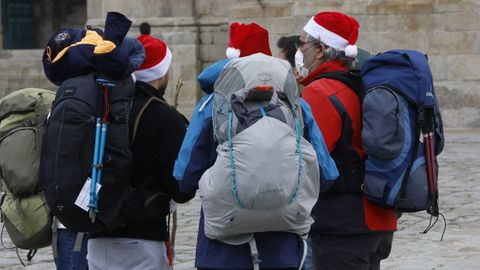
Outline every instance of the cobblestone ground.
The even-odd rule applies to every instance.
[[[478,181],[480,174],[480,130],[447,131],[447,141],[444,151],[439,160],[441,167],[439,180],[440,194],[440,208],[447,219],[448,225],[444,241],[440,241],[441,233],[443,229],[443,220],[426,235],[418,234],[428,226],[428,217],[426,213],[405,214],[400,220],[399,229],[395,236],[393,249],[391,255],[383,264],[382,269],[403,270],[451,269],[472,270],[480,269],[480,186]],[[175,270],[187,270],[194,269],[193,265],[200,204],[198,198],[179,207]],[[14,250],[10,250],[0,247],[0,269],[25,269],[34,270],[55,268],[52,259],[51,249],[47,248],[40,250],[31,263],[24,268],[20,265]],[[7,247],[10,243],[8,237],[4,237],[4,241]],[[22,258],[26,257],[26,252],[20,251]]]

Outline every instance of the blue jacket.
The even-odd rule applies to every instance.
[[[193,116],[174,168],[174,176],[179,182],[180,189],[185,192],[191,192],[198,189],[198,183],[203,173],[214,164],[216,157],[216,143],[214,139],[212,116],[213,102],[209,95],[202,98],[194,111]],[[228,245],[216,240],[208,239],[204,233],[203,213],[202,211],[199,225],[196,254],[196,267],[220,269],[250,269],[252,265],[249,244],[236,246]],[[262,268],[287,268],[299,266],[303,253],[303,242],[296,234],[281,232],[267,232],[265,233],[256,233],[255,236],[260,256]],[[323,181],[327,184],[338,177],[338,172],[334,163],[329,155],[321,133],[313,117],[309,105],[301,99],[302,113],[305,125],[305,138],[310,141],[317,153]]]

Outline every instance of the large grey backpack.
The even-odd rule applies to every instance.
[[[0,187],[3,192],[1,207],[1,214],[6,229],[14,245],[19,248],[31,250],[27,258],[31,259],[38,248],[49,246],[51,242],[52,231],[51,226],[51,216],[43,195],[37,192],[40,156],[44,126],[45,121],[55,95],[54,91],[34,88],[26,88],[9,94],[0,100]]]
[[[303,137],[303,124],[297,84],[289,64],[285,61],[259,53],[254,55],[233,60],[227,64],[215,83],[213,98],[213,117],[214,135],[218,143],[216,163],[203,174],[199,183],[199,188],[205,220],[205,236],[233,245],[248,243],[252,246],[254,233],[258,232],[279,231],[296,233],[301,236],[306,236],[313,221],[310,214],[319,194],[319,166],[314,148]]]

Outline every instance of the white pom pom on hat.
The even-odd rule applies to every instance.
[[[231,48],[233,47],[228,47],[226,50],[226,57],[229,59],[241,57],[240,56],[241,53],[239,49]]]
[[[346,56],[351,58],[355,58],[357,56],[358,50],[356,45],[348,45],[346,46],[344,51]]]

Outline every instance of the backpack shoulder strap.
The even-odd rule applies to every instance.
[[[314,80],[318,80],[324,78],[333,79],[341,82],[351,89],[361,98],[364,96],[365,92],[364,87],[361,76],[358,73],[350,71],[333,71],[331,72],[327,72],[323,73],[314,79]]]
[[[138,126],[143,114],[150,104],[155,101],[156,102],[164,104],[170,106],[170,105],[161,99],[156,97],[153,97],[153,96],[149,98],[141,108],[138,113],[134,121],[133,126],[133,131],[131,144],[133,145],[134,141],[135,142]]]

